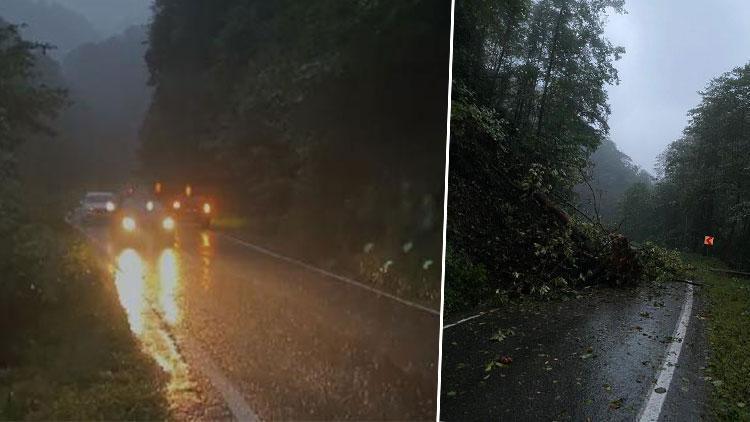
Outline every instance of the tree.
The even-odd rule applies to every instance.
[[[695,251],[701,249],[703,236],[711,234],[717,237],[716,250],[721,257],[737,264],[744,265],[750,263],[750,256],[745,252],[750,244],[750,224],[749,215],[750,186],[747,181],[750,174],[750,162],[745,153],[750,145],[749,117],[750,105],[750,64],[734,69],[712,80],[701,94],[701,103],[689,112],[690,121],[681,138],[670,144],[660,157],[659,179],[653,197],[656,218],[660,223],[657,235],[668,245]]]
[[[21,318],[16,312],[25,309],[28,302],[23,299],[39,295],[34,289],[34,273],[44,262],[44,251],[37,247],[36,238],[27,236],[29,225],[24,210],[24,196],[18,177],[16,163],[17,150],[27,137],[40,132],[49,132],[48,123],[56,114],[63,101],[63,92],[48,87],[39,81],[35,74],[37,59],[37,51],[43,46],[21,39],[17,27],[0,21],[0,236],[5,240],[0,246],[0,271],[4,275],[0,281],[0,331],[6,334],[0,347],[0,365],[4,362],[12,343],[10,337],[19,332],[13,324],[20,326],[27,323],[28,314]]]
[[[608,11],[621,12],[622,1],[560,0],[488,0],[456,2],[455,18],[453,102],[452,106],[448,209],[448,243],[453,252],[469,265],[486,268],[490,282],[484,286],[486,295],[499,290],[546,292],[552,288],[586,281],[579,267],[587,260],[581,246],[582,234],[572,228],[570,216],[557,204],[571,204],[574,186],[581,181],[581,169],[586,167],[589,155],[605,139],[609,112],[605,86],[617,82],[617,73],[612,64],[623,51],[603,37],[604,20]],[[452,289],[464,272],[446,273],[446,289]],[[461,292],[460,285],[450,293]]]
[[[207,2],[200,0],[157,0],[147,59],[155,95],[141,132],[140,156],[145,176],[179,181],[192,180],[196,185],[214,188],[224,201],[222,210],[247,216],[254,234],[280,241],[296,255],[324,255],[347,261],[369,243],[376,243],[381,260],[403,255],[401,245],[413,241],[425,259],[439,260],[444,176],[446,95],[448,76],[450,1],[442,0],[340,2],[332,0],[310,2],[242,0]],[[434,293],[439,291],[439,270],[431,269],[428,277]]]

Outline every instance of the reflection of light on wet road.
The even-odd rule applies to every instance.
[[[144,327],[143,315],[145,305],[144,301],[145,297],[144,281],[145,271],[143,263],[140,257],[136,251],[132,249],[126,249],[117,257],[117,269],[115,277],[115,282],[120,301],[126,312],[131,329],[136,335],[142,335]]]
[[[174,249],[169,248],[164,250],[159,258],[158,266],[159,274],[159,279],[161,283],[159,291],[159,305],[166,321],[171,325],[173,325],[179,322],[180,314],[180,310],[176,301],[176,296],[178,292],[180,280],[179,277],[179,270],[177,256]]]
[[[201,285],[204,290],[209,290],[211,286],[212,277],[211,273],[212,259],[214,252],[212,246],[211,235],[207,232],[201,232],[201,243],[202,247],[200,248],[199,253],[201,260]]]
[[[172,337],[165,327],[159,314],[171,325],[179,320],[179,309],[174,297],[179,287],[179,273],[178,260],[174,250],[168,249],[162,252],[158,260],[158,270],[156,274],[150,273],[145,261],[134,249],[126,249],[116,257],[115,284],[121,304],[126,312],[131,329],[140,341],[143,350],[157,362],[170,376],[168,387],[168,398],[172,409],[179,409],[189,405],[195,401],[193,384],[190,379],[187,366],[179,353]]]

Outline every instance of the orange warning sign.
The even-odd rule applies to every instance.
[[[704,239],[704,245],[709,246],[713,246],[714,244],[714,237],[712,236],[705,236]]]

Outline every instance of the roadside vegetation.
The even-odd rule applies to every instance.
[[[655,184],[635,184],[622,197],[623,230],[634,238],[654,241],[669,247],[695,252],[702,250],[704,235],[715,236],[714,254],[735,268],[750,268],[750,159],[746,152],[750,149],[750,112],[750,63],[734,69],[710,81],[702,93],[702,102],[689,112],[690,121],[681,138],[670,144],[659,158],[659,178]]]
[[[704,282],[709,306],[709,314],[704,316],[708,321],[708,338],[710,350],[706,381],[711,387],[710,411],[713,418],[727,421],[750,420],[750,344],[747,340],[750,336],[750,278],[733,276],[728,274],[710,271],[709,268],[728,269],[719,259],[691,255],[685,260],[695,267],[694,278]]]
[[[44,59],[40,52],[43,46],[25,41],[18,36],[17,27],[0,22],[0,237],[4,240],[0,245],[0,404],[0,419],[72,419],[159,419],[167,414],[162,392],[165,381],[162,371],[141,352],[130,331],[105,269],[96,267],[91,252],[79,236],[63,222],[63,211],[37,202],[18,172],[18,150],[29,137],[50,133],[49,125],[65,102],[65,93],[39,81],[37,64]]]

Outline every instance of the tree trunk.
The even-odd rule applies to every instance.
[[[556,64],[561,32],[566,11],[566,3],[563,3],[559,11],[555,26],[554,34],[550,50],[548,64],[545,73],[543,85],[543,90],[537,120],[536,134],[540,137],[542,128],[548,94],[552,71]]]

